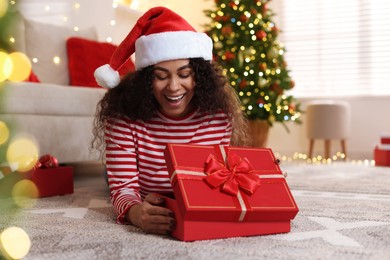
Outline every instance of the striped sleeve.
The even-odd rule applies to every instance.
[[[139,175],[137,168],[136,150],[133,136],[131,131],[124,121],[118,120],[114,122],[111,122],[110,126],[106,128],[105,134],[106,144],[106,160],[108,183],[109,184],[111,200],[114,208],[118,215],[117,222],[120,223],[125,223],[125,215],[131,206],[142,203],[141,197],[139,193],[139,185],[138,181]]]

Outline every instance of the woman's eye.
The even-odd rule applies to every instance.
[[[192,75],[192,71],[185,71],[181,73],[178,75],[180,78],[187,78],[191,76]]]
[[[157,78],[159,80],[163,80],[167,79],[168,76],[166,75],[155,74],[155,76],[154,74],[155,78]]]
[[[182,78],[187,78],[192,74],[188,73],[185,73],[187,74],[179,74],[179,77]]]

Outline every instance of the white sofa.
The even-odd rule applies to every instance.
[[[99,160],[99,153],[89,149],[92,136],[92,124],[96,109],[97,104],[104,94],[106,90],[97,88],[76,87],[50,84],[24,82],[22,83],[7,83],[2,88],[2,93],[0,99],[2,106],[0,113],[0,120],[7,122],[11,126],[13,134],[26,134],[35,139],[38,146],[40,155],[47,154],[51,154],[57,158],[60,163],[68,163],[95,162]]]
[[[102,88],[71,85],[72,79],[68,65],[67,40],[72,37],[78,37],[97,42],[97,33],[95,27],[83,28],[76,31],[69,27],[53,25],[23,18],[21,13],[15,12],[15,24],[10,33],[15,40],[14,49],[27,55],[31,61],[33,73],[38,77],[41,83],[25,82],[8,82],[0,85],[0,120],[6,122],[11,128],[11,135],[27,134],[35,139],[39,150],[39,155],[50,154],[54,156],[63,164],[92,163],[102,165],[98,152],[90,150],[90,144],[92,137],[92,126],[97,104],[107,90]],[[89,66],[83,52],[76,58],[82,63],[77,69],[81,71]],[[96,51],[91,50],[88,57],[92,57]],[[90,70],[87,75],[92,76]]]

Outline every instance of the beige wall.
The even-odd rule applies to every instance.
[[[136,21],[144,12],[150,8],[155,6],[160,5],[167,7],[171,9],[180,15],[184,18],[198,31],[204,31],[204,24],[208,23],[209,19],[204,15],[203,11],[212,8],[215,2],[211,0],[203,1],[205,0],[189,0],[185,1],[177,0],[169,0],[167,1],[146,1],[141,7],[140,5],[140,10],[136,10],[125,7],[120,7],[115,10],[115,19],[117,23],[113,32],[113,42],[118,44],[122,40],[126,37],[127,33],[129,32]],[[100,34],[104,36],[104,32]]]
[[[202,25],[208,22],[208,18],[204,15],[203,10],[212,8],[215,3],[214,0],[185,0],[187,1],[179,0],[167,0],[163,1],[159,0],[151,0],[147,1],[138,1],[144,3],[139,5],[142,12],[152,7],[161,5],[167,7],[171,9],[182,16],[193,26],[199,31],[204,30]],[[136,4],[136,2],[133,3]]]
[[[351,121],[352,132],[350,137],[347,141],[347,149],[352,159],[372,159],[373,151],[375,144],[379,142],[380,134],[385,132],[390,133],[390,118],[388,114],[390,110],[390,97],[376,96],[378,97],[359,97],[333,98],[345,100],[351,104]],[[142,12],[133,10],[126,7],[112,9],[112,0],[103,0],[96,4],[96,1],[88,0],[78,0],[81,4],[81,8],[75,12],[71,7],[68,0],[53,0],[50,2],[61,3],[69,6],[69,11],[65,14],[69,15],[69,25],[77,25],[81,28],[93,25],[98,29],[99,39],[103,41],[109,36],[113,37],[113,42],[118,43],[126,36]],[[284,155],[290,156],[295,152],[307,153],[308,145],[308,141],[306,135],[305,114],[302,118],[304,123],[301,125],[288,124],[291,132],[288,134],[280,123],[271,128],[268,145],[276,151]],[[203,30],[203,25],[209,21],[202,11],[210,8],[214,5],[214,0],[169,0],[165,1],[157,0],[142,1],[149,4],[142,8],[148,8],[160,4],[170,8],[184,17],[192,25],[199,31]],[[322,142],[315,145],[315,152],[319,154],[323,152],[323,144]],[[270,7],[278,14],[278,1],[271,1]],[[39,13],[39,17],[49,22],[54,22],[51,15],[44,16]],[[340,151],[340,146],[338,142],[334,142],[332,148],[332,152]],[[111,19],[116,19],[116,25],[113,27],[109,25]],[[305,105],[310,99],[300,99]],[[278,18],[276,14],[275,21],[278,25]],[[313,97],[312,99],[317,99],[321,97]],[[28,6],[29,11],[32,7]]]

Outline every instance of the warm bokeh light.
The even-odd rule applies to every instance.
[[[13,171],[11,167],[7,165],[3,164],[1,164],[0,169],[0,179],[12,173]]]
[[[56,56],[54,57],[53,58],[53,63],[57,65],[58,65],[62,62],[61,61],[60,57]]]
[[[11,192],[14,203],[21,208],[30,208],[34,206],[35,205],[35,201],[34,199],[38,198],[39,194],[39,191],[36,185],[33,181],[27,179],[23,179],[16,183],[12,188],[12,192]]]
[[[8,8],[8,0],[0,0],[0,17],[5,16],[3,15],[7,12]]]
[[[8,53],[0,51],[0,82],[7,80],[11,73],[12,69],[12,62],[9,57]]]
[[[38,147],[36,143],[33,138],[25,137],[19,137],[11,142],[7,150],[6,156],[9,164],[12,165],[16,165],[16,169],[21,172],[26,172],[32,169],[35,165],[38,159],[39,152]]]
[[[0,145],[1,145],[8,141],[8,140],[10,134],[9,129],[6,124],[2,121],[0,121]]]
[[[29,76],[31,72],[31,63],[28,57],[24,54],[20,52],[14,52],[9,55],[9,57],[12,62],[12,68],[13,68],[10,75],[9,75],[8,79],[12,81],[18,82],[26,80]]]
[[[21,259],[25,257],[28,253],[30,249],[31,245],[31,241],[27,233],[22,229],[18,227],[9,227],[3,231],[0,235],[0,249],[3,255],[8,259]]]
[[[124,5],[130,6],[132,2],[132,0],[120,0],[120,3]]]

